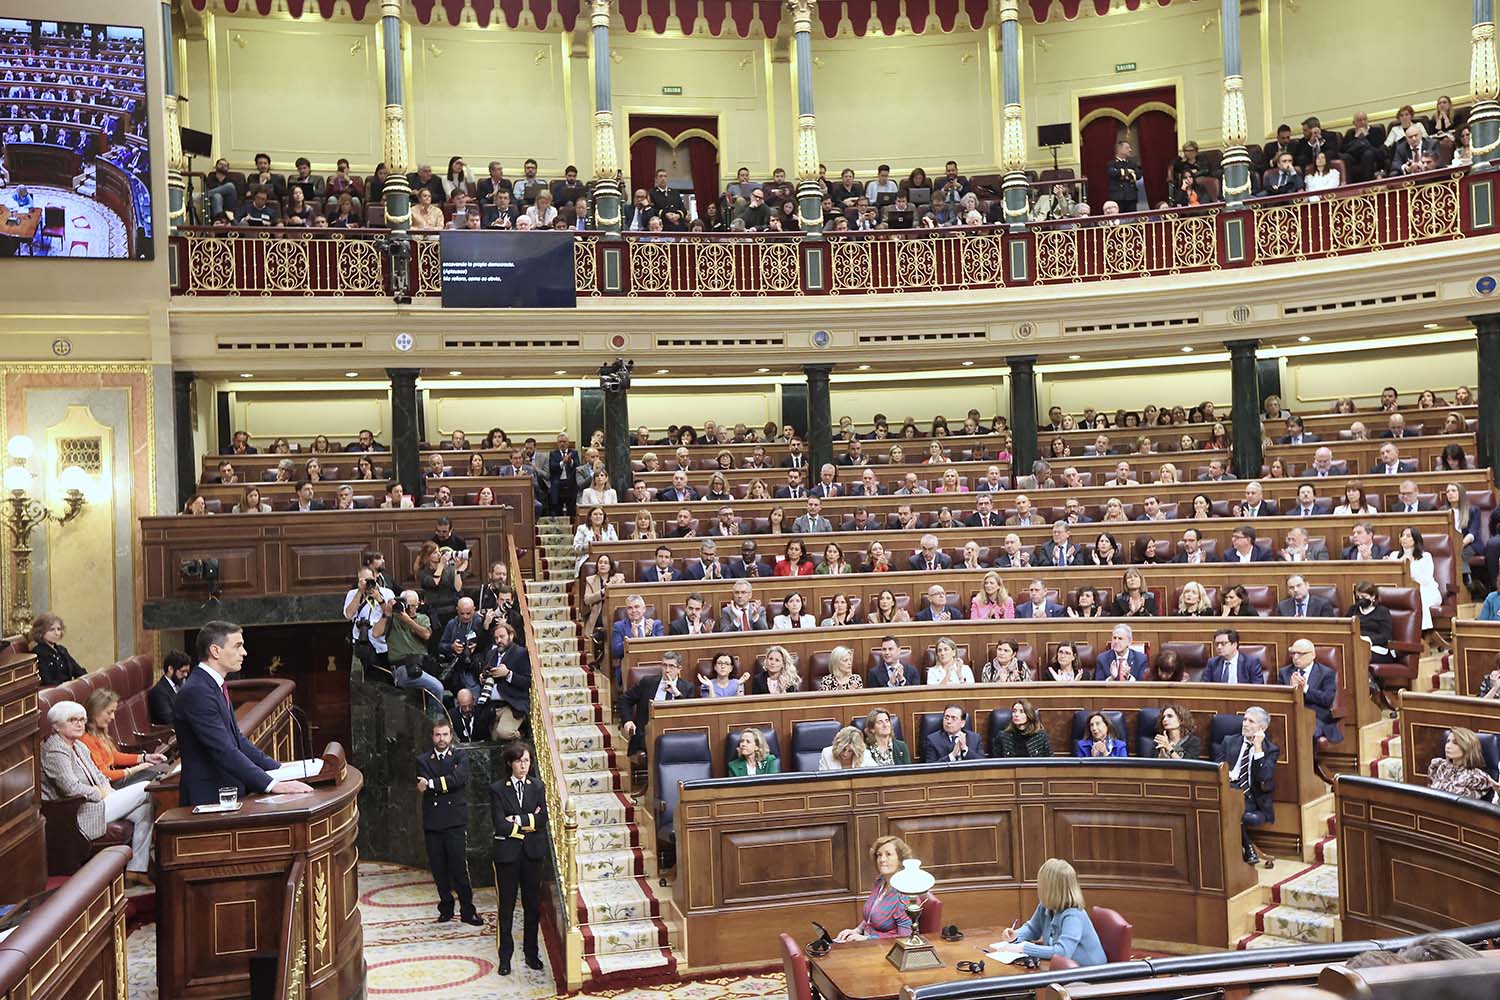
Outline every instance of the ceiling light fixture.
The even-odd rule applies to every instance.
[[[447,373],[451,376],[460,376],[463,374],[462,370],[451,370]]]
[[[767,373],[771,370],[765,367],[757,368],[757,372],[763,374]]]
[[[971,367],[976,363],[972,360],[968,360],[961,363],[963,367]]]
[[[1070,354],[1067,358],[1071,361],[1077,361],[1081,360],[1081,355],[1077,354]]]
[[[1308,335],[1302,335],[1297,338],[1299,343],[1307,343],[1311,341],[1311,337]]]
[[[663,369],[657,369],[656,372],[657,375],[664,375],[670,373],[670,369],[661,368]]]
[[[359,377],[359,372],[355,371],[346,371],[344,374],[346,378],[355,378]]]
[[[251,379],[255,376],[250,373],[241,373],[239,377],[243,379]]]
[[[1423,329],[1428,330],[1436,330],[1440,329],[1440,324],[1434,323],[1428,323],[1423,325]]]
[[[866,364],[859,365],[857,370],[862,371],[869,371],[872,365]]]
[[[1193,353],[1194,349],[1192,346],[1183,346],[1180,350],[1184,353]]]
[[[554,375],[561,376],[567,374],[566,370],[555,370]]]

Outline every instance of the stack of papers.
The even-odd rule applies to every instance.
[[[988,946],[985,950],[985,954],[988,959],[1003,963],[1011,963],[1024,956],[1024,952],[1020,943],[1014,942],[997,942]]]
[[[319,775],[323,766],[323,760],[319,757],[287,763],[267,772],[273,781],[302,780]]]

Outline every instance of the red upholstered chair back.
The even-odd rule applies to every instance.
[[[1128,961],[1131,956],[1133,940],[1133,926],[1116,911],[1104,907],[1094,906],[1090,908],[1090,917],[1108,962],[1117,962]],[[1053,969],[1057,968],[1054,960]]]
[[[941,900],[936,894],[928,892],[918,922],[918,930],[921,935],[936,935],[941,932],[942,924],[943,905]]]
[[[812,989],[810,981],[807,960],[800,945],[789,935],[783,932],[779,936],[781,947],[783,964],[787,986],[787,995],[790,1000],[812,1000]]]
[[[154,656],[143,655],[133,657],[59,686],[41,689],[38,696],[40,739],[45,740],[53,732],[46,713],[52,706],[68,699],[85,705],[91,693],[101,688],[112,690],[121,698],[112,734],[117,742],[130,743],[134,734],[150,728],[146,699],[149,691],[157,679]]]
[[[1061,955],[1052,957],[1049,961],[1049,971],[1060,971],[1078,968],[1077,963],[1070,958]]]

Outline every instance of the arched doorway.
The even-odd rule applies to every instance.
[[[704,206],[718,198],[720,181],[718,126],[717,116],[630,115],[628,120],[629,132],[630,164],[628,201],[635,190],[652,188],[657,169],[667,169],[670,184],[686,197],[690,192],[696,204],[689,207],[694,217],[701,216]]]
[[[1115,143],[1123,138],[1131,141],[1141,165],[1147,201],[1137,207],[1142,210],[1156,205],[1168,198],[1167,173],[1177,153],[1176,88],[1168,86],[1080,98],[1078,107],[1082,173],[1088,182],[1088,199],[1094,214],[1099,214],[1108,196],[1107,164],[1114,157]]]

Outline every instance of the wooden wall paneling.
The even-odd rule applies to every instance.
[[[40,764],[38,706],[39,681],[33,653],[15,653],[7,647],[0,655],[0,871],[10,873],[0,881],[0,903],[16,903],[44,889],[46,879],[43,821],[40,814]]]
[[[1453,623],[1453,658],[1455,677],[1455,694],[1477,697],[1481,682],[1486,674],[1500,667],[1500,622],[1487,622],[1474,619],[1455,619]]]

